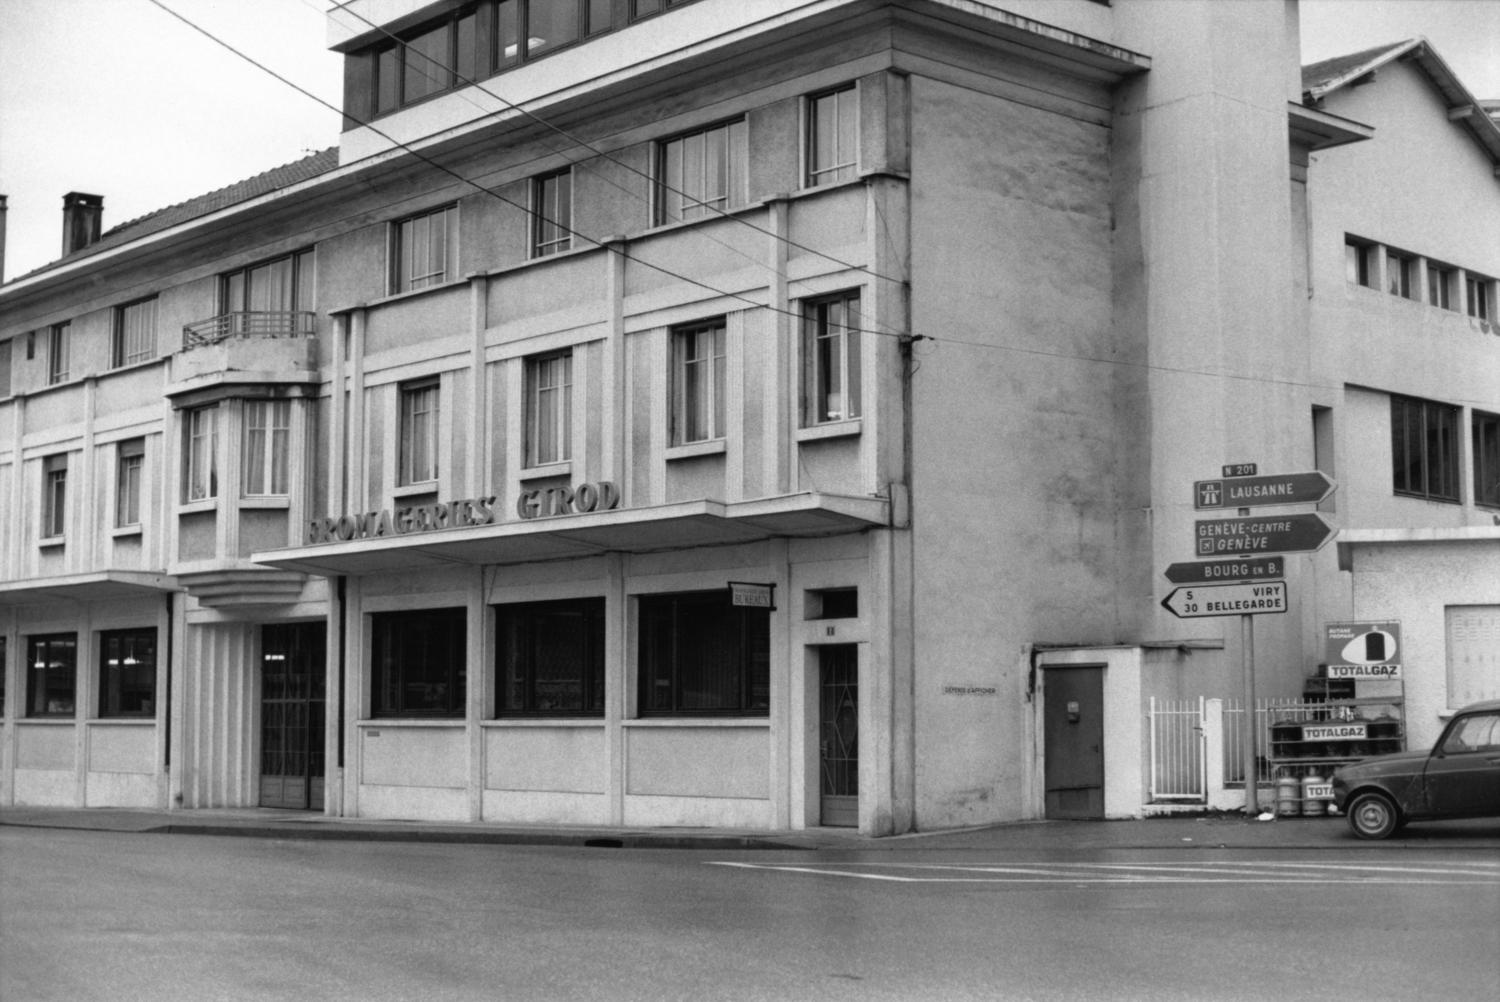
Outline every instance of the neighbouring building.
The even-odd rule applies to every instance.
[[[1288,614],[1255,617],[1259,691],[1295,693],[1318,660],[1325,620],[1450,616],[1449,640],[1407,634],[1445,679],[1477,677],[1442,652],[1499,604],[1493,423],[1499,410],[1497,130],[1424,42],[1361,55],[1361,79],[1300,73],[1295,4],[1133,0],[478,0],[353,0],[330,12],[330,45],[345,58],[345,123],[336,148],[108,230],[98,195],[66,197],[63,258],[0,288],[0,803],[78,806],[296,806],[350,816],[599,825],[854,826],[874,835],[1026,818],[1139,814],[1147,789],[1146,699],[1237,693],[1243,641],[1236,617],[1180,619],[1162,607],[1166,566],[1195,557],[1194,484],[1239,461],[1273,472],[1321,468],[1341,485],[1323,508],[1341,543],[1284,559]],[[1411,258],[1416,294],[1384,291],[1400,254]],[[1447,299],[1425,301],[1434,267]],[[1392,585],[1391,561],[1418,575]]]

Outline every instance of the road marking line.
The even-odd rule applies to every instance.
[[[712,865],[751,870],[784,872],[903,883],[1078,884],[1251,884],[1302,885],[1315,884],[1431,886],[1474,885],[1474,880],[1385,876],[1345,876],[1300,872],[1283,876],[1265,876],[1229,873],[1206,876],[1196,875],[1202,868],[1184,866],[1178,869],[1186,875],[1174,876],[1158,874],[1125,874],[1113,876],[1060,872],[1054,867],[1037,864],[1035,869],[967,867],[933,864],[837,864],[844,869],[822,867],[728,861],[707,861]],[[975,872],[1011,875],[972,877],[903,876],[887,873],[862,872],[852,867],[875,867],[936,870],[971,870]],[[1073,864],[1086,871],[1091,868],[1129,867],[1128,864]],[[1480,883],[1500,883],[1500,874],[1465,874],[1490,878]],[[1395,872],[1426,872],[1419,869],[1391,868]],[[1352,866],[1334,869],[1369,869]]]

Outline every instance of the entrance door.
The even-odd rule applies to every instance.
[[[857,645],[824,645],[819,648],[820,674],[820,822],[827,826],[858,826],[858,718]]]
[[[1103,666],[1051,667],[1045,669],[1045,691],[1043,718],[1045,767],[1045,812],[1048,819],[1100,819],[1104,818],[1103,711]]]
[[[321,810],[324,798],[325,626],[321,623],[265,625],[262,629],[261,771],[259,806]]]

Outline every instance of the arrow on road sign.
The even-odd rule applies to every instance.
[[[1323,546],[1336,530],[1317,513],[1201,520],[1195,521],[1195,551],[1199,557],[1215,557],[1315,551]]]
[[[1207,509],[1234,508],[1321,502],[1335,489],[1335,484],[1321,471],[1298,473],[1254,476],[1194,482],[1194,508],[1200,510]]]
[[[1218,616],[1281,613],[1287,612],[1287,593],[1284,581],[1268,581],[1260,583],[1209,585],[1176,588],[1161,602],[1161,606],[1180,618],[1194,618]]]
[[[1167,579],[1175,584],[1206,583],[1281,578],[1285,571],[1285,560],[1280,557],[1238,559],[1172,563],[1165,572]]]

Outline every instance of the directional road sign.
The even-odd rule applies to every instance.
[[[1285,573],[1285,562],[1283,557],[1265,557],[1238,559],[1172,563],[1165,572],[1167,579],[1176,584],[1223,582],[1280,578]]]
[[[1280,580],[1257,583],[1206,585],[1176,588],[1161,602],[1162,606],[1180,618],[1193,618],[1234,615],[1251,615],[1271,613],[1285,613],[1287,609],[1287,591],[1285,582]]]
[[[1195,520],[1195,553],[1201,557],[1248,555],[1313,551],[1323,546],[1336,530],[1317,513]]]
[[[1225,479],[1195,481],[1194,486],[1194,507],[1199,510],[1208,509],[1234,508],[1321,502],[1333,491],[1335,484],[1321,471],[1299,473],[1253,476]]]

